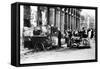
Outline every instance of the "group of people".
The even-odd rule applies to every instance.
[[[75,30],[77,31],[66,30],[65,32],[65,36],[66,42],[70,48],[71,44],[71,39],[75,37],[79,37],[81,39],[89,39],[89,40],[93,38],[95,34],[94,35],[94,30],[92,28],[88,29],[85,29],[83,26],[82,30],[79,31]]]
[[[56,44],[58,43],[58,46],[61,47],[61,39],[64,38],[65,40],[65,44],[66,42],[69,47],[70,47],[70,43],[73,36],[77,37],[84,38],[92,39],[93,38],[95,34],[94,35],[94,30],[92,28],[86,29],[83,27],[82,30],[79,31],[75,30],[76,31],[69,30],[65,30],[63,35],[61,31],[60,30],[60,29],[54,27],[54,29],[49,28],[49,29],[49,33],[47,28],[45,28],[43,30],[44,34],[48,37],[53,37],[54,35],[59,39],[57,40],[55,39],[57,43]],[[37,30],[35,31],[34,29],[33,34],[35,35],[39,35],[43,32],[41,30]]]
[[[65,30],[63,34],[62,35],[62,31],[60,31],[60,29],[53,27],[47,26],[43,26],[45,27],[35,27],[33,31],[32,29],[32,36],[38,35],[39,36],[44,36],[48,38],[44,39],[46,38],[42,39],[41,39],[42,46],[43,44],[49,45],[51,40],[51,42],[53,42],[52,38],[54,35],[54,41],[56,36],[57,38],[56,42],[58,42],[55,44],[58,44],[58,47],[61,47],[61,39],[64,38],[65,39],[65,43],[67,43],[67,46],[70,47],[71,45],[71,43],[70,43],[73,36],[77,36],[81,38],[87,38],[92,39],[94,36],[94,31],[91,27],[91,29],[87,29],[87,31],[83,26],[82,30],[78,31],[77,30],[75,31],[69,30]],[[28,44],[27,48],[29,45],[29,43],[31,43],[30,46],[34,47],[33,46],[33,44],[37,43],[35,42],[33,43],[31,42],[35,40],[31,40],[29,41],[25,41],[26,43],[27,46]],[[39,41],[37,42],[39,43]],[[44,45],[44,46],[45,46],[46,45]],[[37,47],[38,47],[38,46],[37,45]],[[38,45],[39,45],[39,44],[38,44]],[[40,44],[40,45],[41,45],[41,44]]]

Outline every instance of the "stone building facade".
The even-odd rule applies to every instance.
[[[65,7],[67,8],[59,7],[50,7],[40,6],[36,6],[35,5],[35,9],[37,9],[36,11],[31,11],[34,10],[34,8],[31,7],[34,7],[34,6],[27,6],[25,7],[24,8],[24,20],[30,21],[28,22],[29,24],[30,22],[29,27],[30,25],[31,24],[38,26],[43,25],[48,25],[56,27],[60,30],[62,34],[64,34],[64,30],[72,30],[72,31],[76,30],[80,30],[80,15],[81,9],[75,8]],[[24,25],[26,25],[25,22]]]

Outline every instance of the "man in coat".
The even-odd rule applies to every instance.
[[[61,33],[59,28],[58,30],[58,44],[60,48],[61,46]]]

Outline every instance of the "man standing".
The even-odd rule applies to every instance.
[[[72,31],[70,30],[68,30],[68,38],[69,36],[68,41],[68,47],[71,47],[71,43]]]
[[[93,29],[91,29],[91,37],[90,38],[92,39],[94,35],[93,33]]]
[[[58,44],[60,48],[61,46],[61,33],[59,28],[58,30]]]

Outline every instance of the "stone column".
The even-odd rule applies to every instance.
[[[56,27],[60,29],[60,7],[57,7],[56,10]]]
[[[76,7],[74,10],[74,28],[76,31]]]
[[[68,23],[67,26],[68,24],[68,29],[70,29],[70,8],[68,8]]]
[[[81,10],[77,9],[77,29],[79,32],[80,28],[80,11]]]
[[[78,10],[76,8],[76,30],[78,30]]]
[[[69,23],[70,25],[70,31],[72,28],[72,24],[71,19],[72,21],[71,10],[72,10],[71,7],[69,13],[70,19]]]
[[[50,8],[49,11],[49,19],[50,25],[54,26],[55,22],[55,9],[54,8]]]
[[[45,25],[47,25],[47,7],[42,7],[42,12],[41,10],[42,18],[42,23],[43,27]]]
[[[30,12],[31,10],[30,15],[30,21],[31,25],[36,26],[37,26],[37,17],[38,19],[37,12],[37,7],[35,6],[30,6]]]
[[[80,18],[81,20],[80,14],[81,10],[79,8],[79,31],[80,29]]]
[[[49,19],[50,17],[50,10],[49,9],[51,8],[47,7],[47,24],[50,25]]]
[[[67,11],[67,31],[69,28],[69,9],[68,7],[66,13]]]
[[[73,30],[75,30],[75,25],[74,14],[74,7],[72,12],[73,14],[72,13],[73,20]]]
[[[65,11],[65,20],[64,29],[67,30],[68,28],[68,8],[66,8]]]
[[[43,25],[42,24],[42,17],[41,8],[42,7],[38,6],[38,9],[37,16],[38,14],[37,19],[37,26]]]
[[[72,9],[71,12],[71,28],[73,32],[74,29],[74,19],[73,8],[70,9]]]
[[[60,25],[61,33],[64,34],[64,30],[65,18],[65,8],[62,8],[61,10],[61,14],[60,18],[61,16],[60,21]]]

